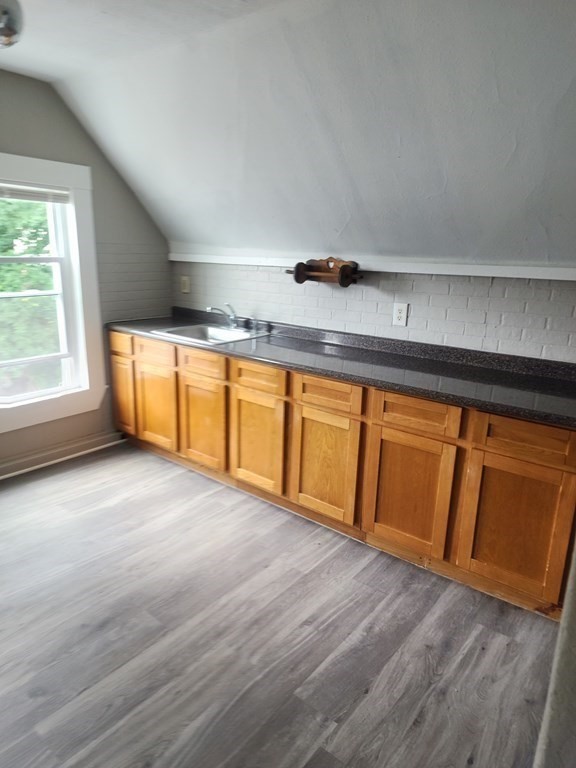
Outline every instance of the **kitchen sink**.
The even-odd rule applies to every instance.
[[[268,332],[262,332],[252,331],[247,329],[198,324],[164,329],[153,330],[152,333],[156,335],[171,339],[191,341],[197,343],[211,346],[256,338],[268,335]]]

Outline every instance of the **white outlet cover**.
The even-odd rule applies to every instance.
[[[406,303],[394,303],[393,310],[393,315],[392,324],[396,326],[407,326],[408,309],[409,305]]]

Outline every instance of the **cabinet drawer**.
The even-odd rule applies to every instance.
[[[157,341],[139,337],[134,337],[134,352],[138,359],[144,361],[160,365],[175,366],[176,352],[175,346],[169,343]]]
[[[226,379],[227,360],[224,356],[210,352],[184,347],[177,347],[178,367],[186,374],[195,374],[214,379],[222,380]]]
[[[409,429],[447,437],[459,437],[462,408],[411,396],[371,389],[370,394],[370,416],[373,421],[386,425]]]
[[[133,355],[133,339],[132,335],[120,332],[110,331],[109,336],[110,351],[116,353],[126,355]]]
[[[563,467],[576,467],[576,433],[560,428],[518,420],[516,419],[478,412],[475,416],[474,441],[487,447],[507,454]]]
[[[261,391],[276,395],[283,396],[286,394],[287,371],[275,368],[271,366],[259,364],[248,361],[233,359],[231,362],[231,379],[234,383],[253,390]]]
[[[293,378],[294,386],[294,399],[299,402],[344,412],[351,415],[360,415],[362,411],[362,401],[363,391],[362,387],[344,382],[302,374],[295,374]]]

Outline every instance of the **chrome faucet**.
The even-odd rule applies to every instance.
[[[206,311],[211,312],[219,312],[223,314],[226,318],[228,322],[229,327],[236,328],[238,320],[237,315],[231,304],[225,302],[225,306],[228,310],[210,306],[206,307]]]

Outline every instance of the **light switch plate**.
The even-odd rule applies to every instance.
[[[185,294],[190,293],[190,277],[188,276],[181,276],[180,279],[180,289],[181,293]]]

